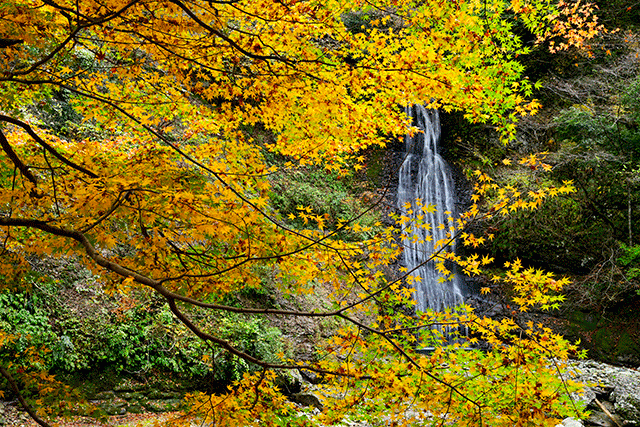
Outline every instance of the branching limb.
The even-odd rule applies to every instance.
[[[189,329],[202,340],[216,344],[246,361],[265,368],[296,369],[303,366],[268,363],[254,357],[232,346],[228,341],[221,339],[203,331],[188,318],[178,307],[176,302],[181,301],[193,305],[241,313],[294,315],[308,317],[339,317],[388,341],[402,357],[417,368],[422,369],[415,359],[408,354],[395,341],[382,331],[368,326],[345,314],[346,308],[342,308],[336,311],[320,313],[265,309],[261,310],[240,308],[203,303],[197,300],[177,294],[164,287],[161,281],[151,278],[108,260],[98,253],[87,237],[79,231],[58,227],[42,221],[29,219],[5,218],[0,218],[0,226],[23,226],[39,229],[48,233],[73,239],[82,245],[89,256],[99,265],[123,277],[131,277],[140,284],[150,287],[160,294],[167,302],[172,313]],[[433,380],[452,389],[454,393],[476,406],[479,404],[464,394],[454,386],[423,370],[425,374]],[[304,365],[305,369],[325,374],[349,376],[351,375]],[[361,300],[361,303],[371,298],[377,292]]]
[[[10,386],[12,390],[16,395],[20,403],[32,419],[36,422],[43,427],[53,427],[52,425],[41,419],[29,404],[25,400],[20,391],[20,389],[15,381],[12,376],[4,367],[0,366],[0,374],[6,379]]]
[[[211,304],[205,304],[197,300],[177,294],[164,287],[160,281],[149,277],[111,261],[100,255],[87,237],[79,231],[55,226],[43,221],[32,219],[0,217],[0,226],[29,227],[41,230],[53,235],[73,239],[81,245],[89,257],[102,267],[123,277],[130,277],[140,284],[152,288],[165,299],[174,315],[197,336],[205,341],[216,344],[233,354],[249,362],[265,368],[294,369],[302,368],[324,374],[350,376],[345,374],[340,374],[333,371],[307,366],[276,364],[265,362],[237,349],[228,342],[203,331],[194,324],[177,306],[176,301],[180,301],[193,305],[233,312],[252,314],[275,314],[292,315],[308,317],[335,317],[337,312],[322,313],[304,312],[281,310],[259,310],[247,309]],[[346,315],[340,314],[344,318],[350,320]]]
[[[49,168],[49,169],[51,176],[53,196],[54,201],[54,205],[56,213],[59,218],[60,214],[59,203],[57,193],[57,188],[55,178],[55,171],[48,159],[46,150],[43,151],[43,156]]]
[[[40,145],[47,151],[63,163],[75,169],[88,175],[92,178],[98,178],[98,175],[66,158],[57,151],[49,144],[45,141],[26,123],[20,120],[4,115],[0,114],[0,121],[13,124],[22,128]],[[5,137],[1,136],[0,140]]]
[[[14,39],[0,38],[0,48],[6,48],[14,45],[23,43],[25,41],[18,39]]]
[[[139,2],[139,0],[132,0],[127,4],[115,11],[104,16],[95,18],[87,17],[84,23],[82,22],[60,43],[48,54],[29,66],[29,67],[23,70],[12,72],[7,74],[11,76],[23,75],[27,75],[31,73],[39,67],[49,62],[71,42],[72,42],[81,31],[92,26],[98,26],[114,19],[120,16],[126,11]],[[64,8],[54,2],[49,0],[44,2],[55,8],[60,12],[72,9]],[[62,15],[69,19],[68,13]]]
[[[110,216],[117,208],[121,206],[124,201],[126,201],[127,197],[132,193],[129,191],[119,192],[118,196],[109,209],[101,216],[95,221],[80,231],[83,233],[86,233],[95,227]]]
[[[37,180],[36,178],[18,156],[13,149],[6,138],[3,132],[0,129],[0,145],[6,154],[15,166],[19,169],[23,176],[29,180],[34,186],[37,186]]]

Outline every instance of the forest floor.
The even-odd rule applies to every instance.
[[[106,420],[100,421],[92,418],[76,416],[67,418],[59,418],[48,422],[53,426],[62,427],[147,427],[164,426],[168,421],[179,419],[183,414],[179,412],[168,412],[166,413],[150,413],[132,414],[108,416]],[[15,427],[39,427],[39,425],[24,412],[19,410],[15,405],[4,402],[0,402],[0,426]],[[196,426],[200,424],[192,424]]]

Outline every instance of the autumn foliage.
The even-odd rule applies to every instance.
[[[540,39],[571,37],[552,48],[579,45],[599,30],[587,6],[571,9],[545,1],[286,0],[282,1],[160,0],[0,0],[0,223],[2,284],[9,290],[18,285],[33,256],[76,256],[105,278],[104,287],[118,293],[144,286],[162,296],[174,315],[198,337],[260,368],[236,383],[222,396],[190,395],[190,416],[224,425],[296,425],[331,424],[347,417],[391,425],[553,425],[560,416],[577,411],[568,396],[574,385],[560,382],[557,373],[574,347],[542,326],[478,317],[466,306],[454,312],[405,314],[414,302],[400,279],[389,283],[379,271],[402,254],[392,227],[363,242],[344,242],[338,237],[343,230],[363,231],[352,221],[328,229],[326,219],[301,208],[298,215],[306,227],[293,227],[269,205],[270,175],[278,170],[264,161],[267,151],[287,157],[286,167],[312,164],[343,173],[362,167],[360,153],[369,146],[384,146],[410,129],[400,106],[420,103],[447,111],[462,111],[469,121],[495,125],[505,140],[514,136],[516,119],[539,109],[517,57],[529,51],[511,29],[520,23]],[[258,359],[202,328],[190,315],[190,305],[213,311],[340,319],[342,330],[328,343],[319,343],[319,362],[284,360],[275,364]],[[440,247],[445,248],[455,237],[474,247],[491,236],[473,236],[467,229],[478,218],[535,208],[546,198],[571,191],[571,184],[521,195],[517,188],[498,188],[487,175],[479,174],[474,203]],[[318,282],[333,289],[334,309],[320,312],[238,308],[221,304],[227,294],[261,286],[258,268],[269,270],[285,295],[311,293]],[[517,310],[555,307],[562,281],[514,262],[493,279],[513,290]],[[303,414],[274,387],[274,369],[301,368],[324,374],[325,403],[321,415]],[[478,274],[491,260],[439,251],[431,257],[444,271],[452,260],[468,274]],[[57,96],[65,96],[75,121],[48,123],[42,115]],[[461,325],[468,333],[449,346],[431,325]],[[274,137],[266,142],[253,140],[246,129],[258,125]],[[5,378],[35,376],[11,364],[2,368]],[[345,16],[362,16],[364,25],[357,31],[345,27]],[[417,353],[417,342],[430,342],[436,350],[426,355]],[[362,311],[377,319],[372,324],[358,320]],[[544,168],[538,157],[531,157],[526,166]],[[482,340],[485,351],[465,349]],[[0,342],[13,339],[0,331]],[[39,411],[48,414],[44,400]],[[568,17],[558,25],[557,16]]]

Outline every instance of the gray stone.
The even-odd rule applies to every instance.
[[[145,412],[145,408],[142,404],[138,403],[134,404],[130,404],[127,408],[127,412],[135,414],[139,414]]]
[[[596,394],[590,387],[586,387],[581,394],[575,394],[575,393],[570,396],[575,400],[577,407],[583,408],[592,406],[592,405],[596,398]]]
[[[152,412],[164,412],[173,411],[178,410],[181,405],[182,401],[178,399],[165,399],[161,400],[149,400],[143,403],[144,407],[148,410]]]
[[[590,426],[607,427],[616,427],[620,424],[619,420],[614,421],[607,415],[603,412],[597,411],[592,411],[590,415],[586,421],[586,424]]]
[[[616,412],[629,423],[635,423],[631,425],[640,425],[640,373],[636,372],[620,372],[616,375],[614,389],[611,394],[611,398],[614,402]]]
[[[181,399],[183,396],[183,394],[179,392],[170,391],[166,391],[152,390],[147,393],[147,398],[150,399],[158,400],[165,399]]]
[[[315,394],[311,392],[307,392],[303,393],[296,393],[290,396],[289,399],[294,402],[304,406],[313,406],[317,408],[321,411],[323,410],[323,406],[320,398]]]
[[[284,395],[290,396],[301,391],[302,387],[303,380],[301,375],[298,370],[282,370],[277,372],[277,375],[275,380],[275,384]]]
[[[144,399],[144,394],[140,392],[118,392],[115,394],[119,397],[128,401],[138,401]]]
[[[300,370],[301,375],[304,379],[312,384],[319,384],[323,382],[323,377],[317,373],[313,371],[305,370]]]
[[[111,391],[102,391],[104,392],[97,393],[94,397],[95,400],[112,400],[116,398],[115,392]]]
[[[146,388],[145,384],[134,382],[130,380],[124,379],[114,387],[114,391],[119,392],[130,392],[141,391]]]
[[[126,402],[115,402],[109,401],[99,404],[100,408],[108,415],[122,415],[126,413],[126,406],[127,406]]]
[[[572,417],[571,417],[564,419],[562,423],[555,426],[558,427],[584,427],[584,426],[583,422]]]
[[[566,373],[567,377],[573,378],[588,385],[585,391],[585,396],[580,400],[590,405],[597,393],[603,396],[609,395],[609,400],[614,403],[615,414],[621,418],[620,424],[631,426],[640,425],[640,372],[630,369],[608,365],[603,363],[588,360],[572,362],[571,366]]]

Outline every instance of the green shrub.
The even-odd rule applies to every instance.
[[[4,344],[0,350],[0,357],[15,362],[15,355],[23,352],[30,347],[34,347],[39,350],[38,355],[49,366],[36,366],[36,368],[50,368],[54,361],[54,355],[44,350],[56,341],[56,335],[49,321],[49,314],[43,307],[43,302],[40,296],[24,292],[15,293],[3,292],[0,296],[0,329],[6,333],[17,336],[15,341]],[[19,360],[19,364],[30,363],[26,360]]]
[[[356,185],[352,178],[342,178],[334,173],[330,173],[320,168],[310,168],[278,177],[272,180],[273,190],[270,195],[271,204],[291,225],[301,228],[305,226],[304,221],[299,218],[291,219],[297,216],[299,208],[311,208],[311,214],[327,218],[326,226],[333,230],[340,221],[350,221],[358,217],[356,223],[364,227],[372,227],[379,219],[379,214],[375,211],[371,211],[362,216],[358,216],[368,207],[353,193]],[[349,233],[341,233],[339,237],[349,240],[359,240],[368,236]]]
[[[228,341],[237,349],[267,362],[279,362],[278,354],[283,351],[282,335],[280,330],[274,327],[269,327],[263,319],[241,316],[233,313],[229,313],[221,318],[218,326],[218,336]],[[233,380],[239,380],[244,372],[257,369],[257,366],[251,366],[245,361],[225,351],[219,350],[214,354],[214,379]]]
[[[77,310],[72,301],[65,301],[64,295],[72,295],[64,284],[49,282],[44,285],[34,286],[30,292],[0,292],[0,329],[18,338],[2,347],[0,358],[12,361],[16,355],[29,347],[36,348],[45,366],[37,366],[58,373],[71,373],[81,371],[112,370],[119,374],[143,374],[153,372],[166,372],[188,377],[209,375],[213,369],[217,380],[229,381],[239,379],[243,372],[255,368],[219,349],[215,350],[198,338],[174,317],[166,305],[159,300],[150,300],[148,294],[122,297],[119,305],[117,299],[100,295],[95,298],[91,309]],[[194,313],[205,330],[220,338],[228,341],[244,352],[266,360],[275,361],[282,348],[281,332],[276,328],[270,327],[264,319],[248,318],[239,315],[205,312]]]
[[[618,263],[625,269],[625,276],[628,280],[632,280],[640,278],[640,245],[628,246],[623,243],[620,244],[621,254],[618,259]],[[638,289],[636,293],[640,294],[640,289]]]
[[[554,118],[555,132],[556,138],[561,141],[572,141],[577,143],[583,150],[591,148],[601,143],[607,136],[607,131],[596,112],[591,108],[581,105],[576,105],[564,110],[563,110]]]

